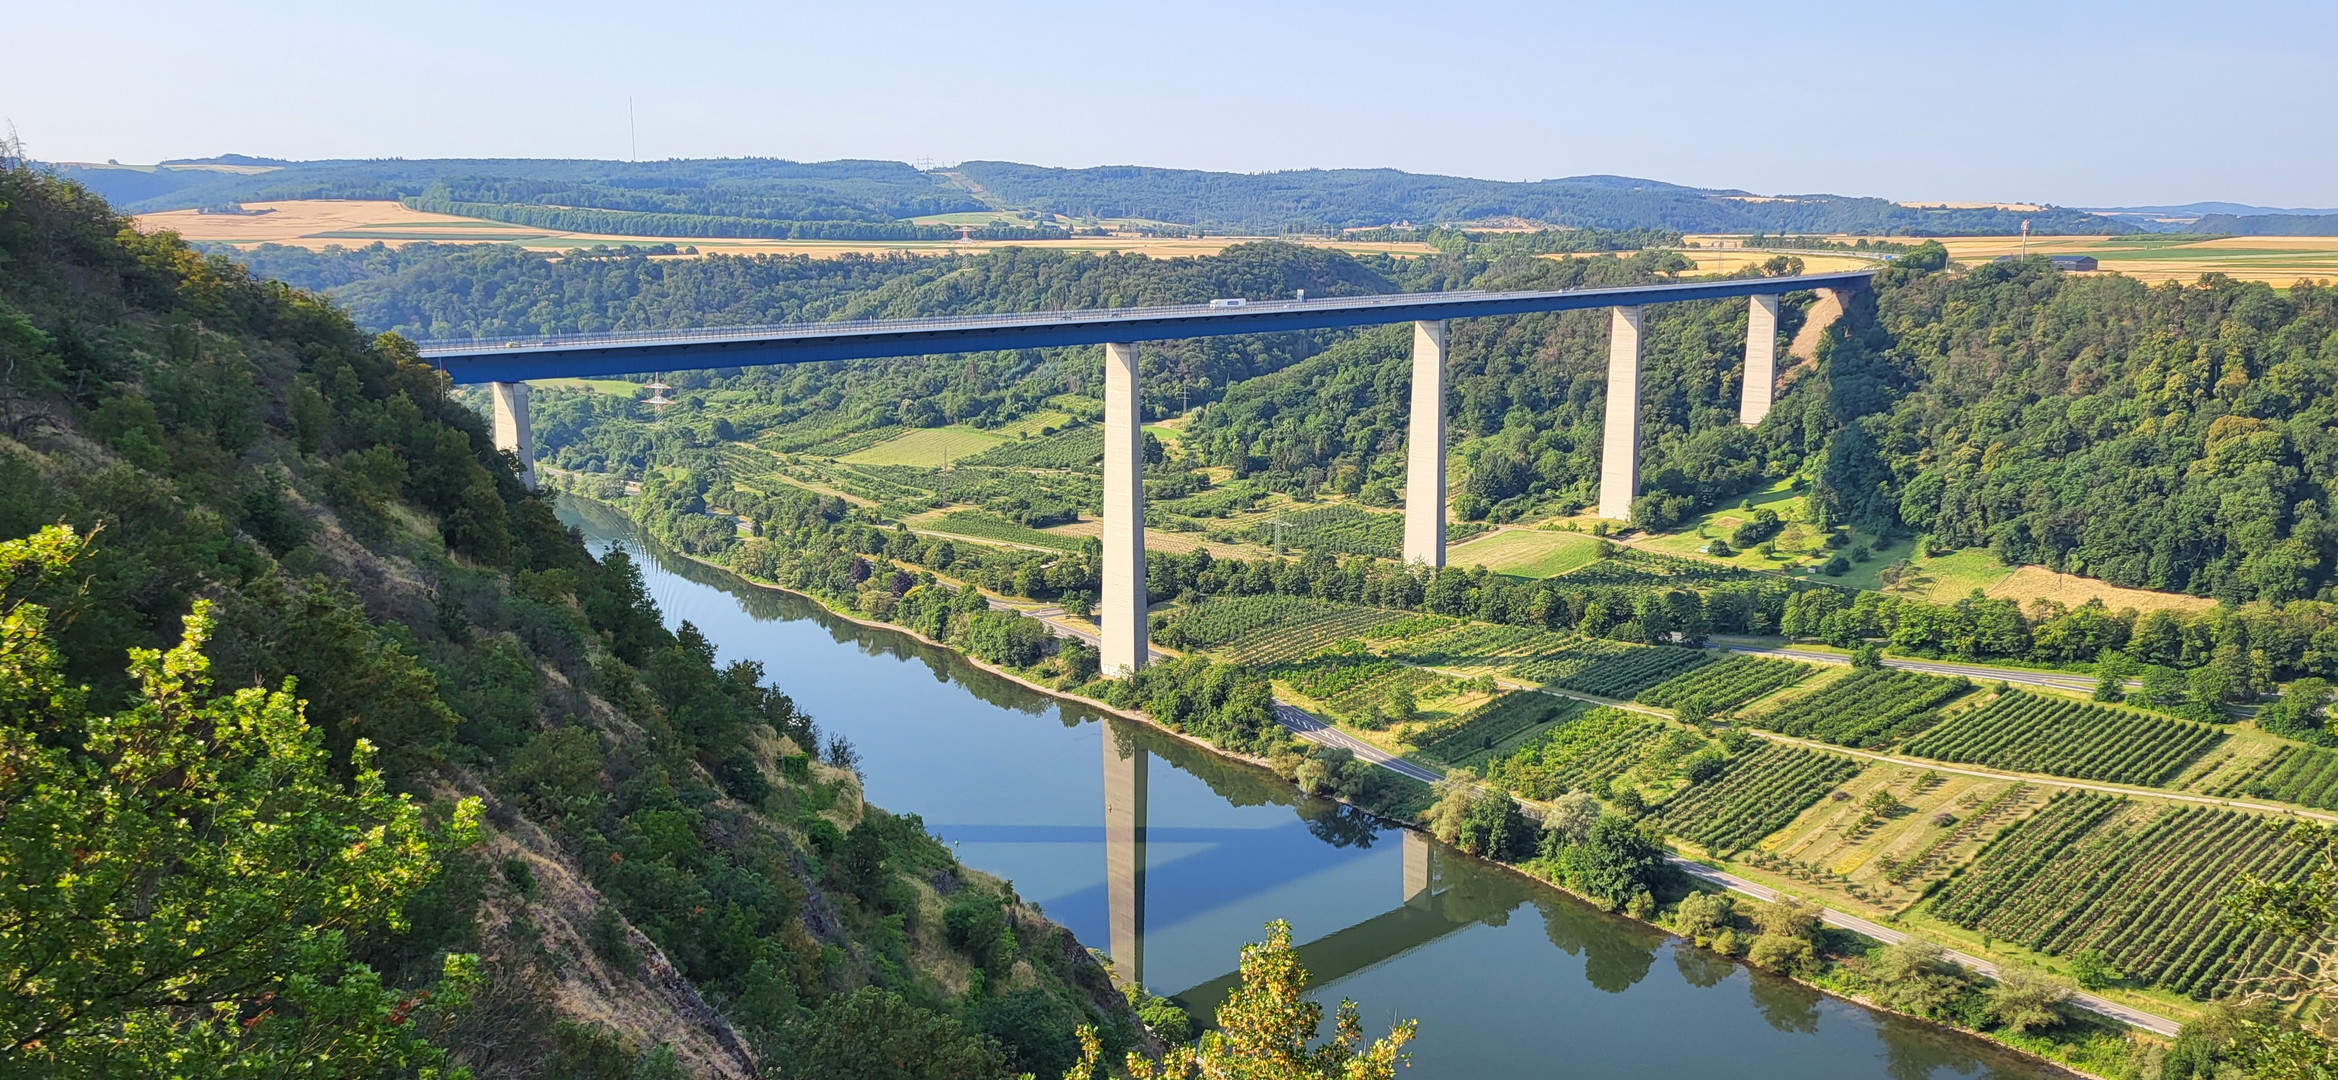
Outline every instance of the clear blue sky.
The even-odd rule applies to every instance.
[[[1827,191],[1908,199],[2045,200],[2073,206],[2214,200],[2338,207],[2338,108],[2332,108],[2338,4],[2323,2],[1839,4],[1614,3],[1196,3],[1148,8],[1108,3],[565,3],[56,3],[4,0],[0,17],[12,41],[0,73],[0,109],[39,159],[138,162],[230,152],[283,157],[628,156],[627,97],[636,103],[640,157],[759,155],[791,158],[1002,159],[1067,166],[1127,163],[1242,171],[1367,165],[1515,180],[1609,172],[1766,193]]]

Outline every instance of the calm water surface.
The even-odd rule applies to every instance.
[[[1326,801],[1306,799],[1277,779],[1141,727],[1032,692],[905,635],[839,620],[815,604],[676,558],[646,544],[622,517],[592,503],[564,500],[562,518],[583,528],[593,550],[628,544],[669,624],[696,623],[727,659],[752,658],[828,731],[845,733],[863,754],[869,800],[895,812],[916,813],[970,865],[1012,880],[1017,892],[1148,986],[1206,1015],[1224,995],[1241,943],[1259,938],[1268,919],[1289,920],[1321,999],[1361,1001],[1369,1033],[1399,1015],[1421,1020],[1411,1077],[1735,1077],[1816,1080],[1839,1077],[2022,1078],[2068,1075],[1974,1039],[1848,1005],[1695,948]]]

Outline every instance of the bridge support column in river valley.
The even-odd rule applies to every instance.
[[[1123,738],[1114,720],[1102,721],[1102,758],[1104,782],[1108,918],[1108,947],[1115,977],[1125,986],[1142,986],[1149,753],[1130,738]]]
[[[1780,298],[1776,295],[1755,295],[1750,298],[1745,365],[1742,382],[1740,424],[1749,427],[1758,425],[1768,414],[1772,406],[1776,383],[1777,324]]]
[[[1629,522],[1636,489],[1638,457],[1639,379],[1641,345],[1641,307],[1618,307],[1612,309],[1610,352],[1604,418],[1598,514],[1603,518]]]
[[[526,487],[532,490],[537,486],[533,463],[532,436],[528,413],[529,389],[525,382],[492,382],[489,387],[492,410],[492,431],[495,448],[513,452],[519,460],[519,478]]]
[[[1402,833],[1402,869],[1401,902],[1408,905],[1418,905],[1426,902],[1432,893],[1431,843],[1426,836],[1412,829],[1404,829]]]
[[[1143,438],[1136,344],[1132,343],[1105,344],[1103,501],[1102,534],[1102,592],[1099,605],[1101,671],[1109,675],[1126,674],[1143,666],[1148,657],[1146,614],[1147,598],[1144,541]]]
[[[1446,502],[1445,324],[1442,320],[1414,322],[1403,549],[1402,554],[1405,564],[1420,562],[1434,568],[1445,564]]]

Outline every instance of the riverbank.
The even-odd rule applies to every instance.
[[[756,591],[791,597],[790,605],[799,599],[811,609],[799,608],[800,613],[787,617],[801,619],[816,613],[834,616],[843,623],[858,628],[887,630],[903,635],[905,640],[914,641],[946,653],[951,664],[964,663],[971,670],[978,670],[988,675],[1002,678],[1022,690],[1104,715],[1123,718],[1170,736],[1179,744],[1207,751],[1213,759],[1234,761],[1272,771],[1273,763],[1254,756],[1229,752],[1209,742],[1154,722],[1151,717],[1134,710],[1116,708],[1107,703],[1072,692],[1054,687],[1035,679],[1025,677],[1012,670],[970,656],[960,649],[902,626],[865,617],[858,610],[840,611],[834,605],[820,597],[773,583],[758,581],[742,576],[709,560],[671,553],[660,544],[657,548],[661,555],[670,554],[678,566],[681,561],[720,572],[722,580],[758,586]],[[1968,1029],[1926,1024],[1939,1027],[1944,1031],[1952,1030],[1978,1036],[1980,1040],[2022,1054],[2026,1059],[2040,1062],[2061,1070],[2073,1070],[2069,1062],[2038,1054],[2034,1049],[1991,1037],[1987,1032],[1973,1032]],[[1879,1016],[1907,1016],[1866,1003],[1855,993],[1847,993],[1838,986],[1831,986],[1824,982],[1805,978],[1794,981],[1811,990],[1836,1000],[1857,1003]],[[1571,890],[1550,881],[1531,866],[1521,867],[1497,863],[1512,874],[1535,881],[1537,885],[1547,888],[1553,896],[1574,895]],[[1722,972],[1740,966],[1738,961],[1721,962],[1716,953],[1714,959],[1703,962],[1708,965],[1719,964]],[[1701,952],[1681,942],[1674,947],[1683,954]],[[2107,1067],[2098,1065],[2099,1070],[2115,1075],[2121,1070],[2114,1064]],[[1662,930],[1661,924],[1641,920],[1634,924]],[[692,577],[713,587],[723,588],[710,578]],[[1368,806],[1358,808],[1385,818],[1384,814]],[[1852,949],[1850,955],[1857,956],[1863,945]],[[1471,859],[1472,864],[1485,865],[1483,860]],[[839,629],[831,633],[846,634],[850,632]],[[841,636],[835,640],[844,641],[849,639]],[[611,535],[623,535],[612,531]],[[1090,940],[1102,941],[1101,937]]]

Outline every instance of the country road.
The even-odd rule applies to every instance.
[[[1962,676],[1978,681],[1996,681],[2066,690],[2093,691],[2097,681],[2089,676],[2068,673],[2020,670],[1945,662],[1884,658],[1881,663],[1888,668],[1941,675]],[[1713,646],[1733,653],[1825,664],[1848,665],[1849,657],[1803,651],[1730,644]]]

